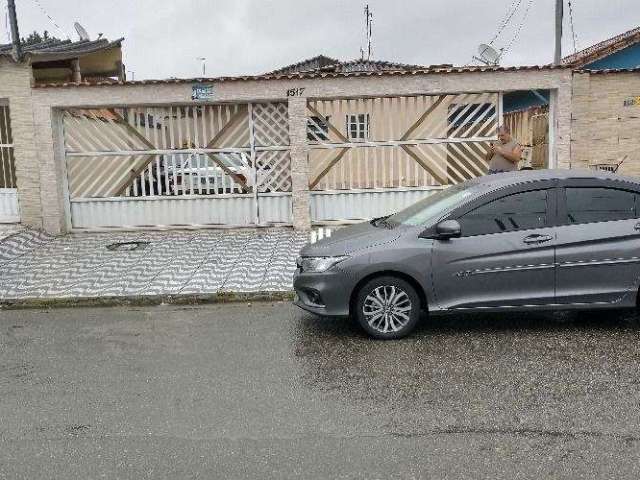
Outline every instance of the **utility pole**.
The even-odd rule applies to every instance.
[[[563,23],[563,18],[564,0],[556,0],[555,17],[555,46],[554,65],[559,66],[562,62],[562,45]]]
[[[12,36],[13,52],[14,59],[17,61],[22,61],[22,49],[18,27],[17,17],[15,5],[15,0],[8,0],[8,10],[11,32]]]

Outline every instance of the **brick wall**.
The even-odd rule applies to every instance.
[[[38,160],[34,126],[31,81],[31,68],[27,65],[20,65],[6,58],[0,58],[0,98],[8,101],[10,110],[12,132],[13,136],[16,174],[19,204],[22,223],[37,228],[42,228],[42,211],[40,175],[41,170]]]
[[[617,163],[625,154],[629,156],[617,173],[640,176],[640,105],[625,106],[625,101],[633,97],[640,96],[640,77],[639,73],[619,73],[596,74],[582,73],[574,75],[571,126],[571,167],[576,168],[587,168],[591,165],[601,163]]]

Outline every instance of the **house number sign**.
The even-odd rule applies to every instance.
[[[303,96],[305,89],[304,87],[298,87],[296,88],[292,88],[287,90],[287,97],[290,97]]]
[[[624,101],[624,105],[625,107],[638,106],[640,105],[640,96],[635,96],[637,97],[631,97],[625,100]]]

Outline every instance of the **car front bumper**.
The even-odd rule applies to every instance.
[[[301,273],[298,269],[294,275],[294,289],[296,293],[294,304],[305,310],[318,315],[325,316],[335,316],[344,317],[349,315],[349,307],[351,292],[351,288],[345,281],[345,274],[341,271],[337,269],[330,269],[325,272],[319,273]]]

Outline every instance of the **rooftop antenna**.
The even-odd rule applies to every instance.
[[[474,56],[473,58],[487,66],[498,66],[504,49],[497,50],[490,45],[486,44],[480,44],[478,48],[478,56]]]
[[[365,52],[366,54],[366,60],[370,60],[372,55],[372,33],[373,15],[368,4],[366,4],[364,9],[365,19],[365,36],[367,45],[366,52],[364,48],[360,47],[361,55],[362,60],[365,60]]]
[[[206,57],[197,57],[196,59],[200,61],[201,61],[202,69],[202,74],[203,78],[206,77]]]
[[[80,23],[76,22],[75,21],[74,26],[74,27],[79,37],[80,41],[89,41],[90,39],[89,35],[85,29]]]

